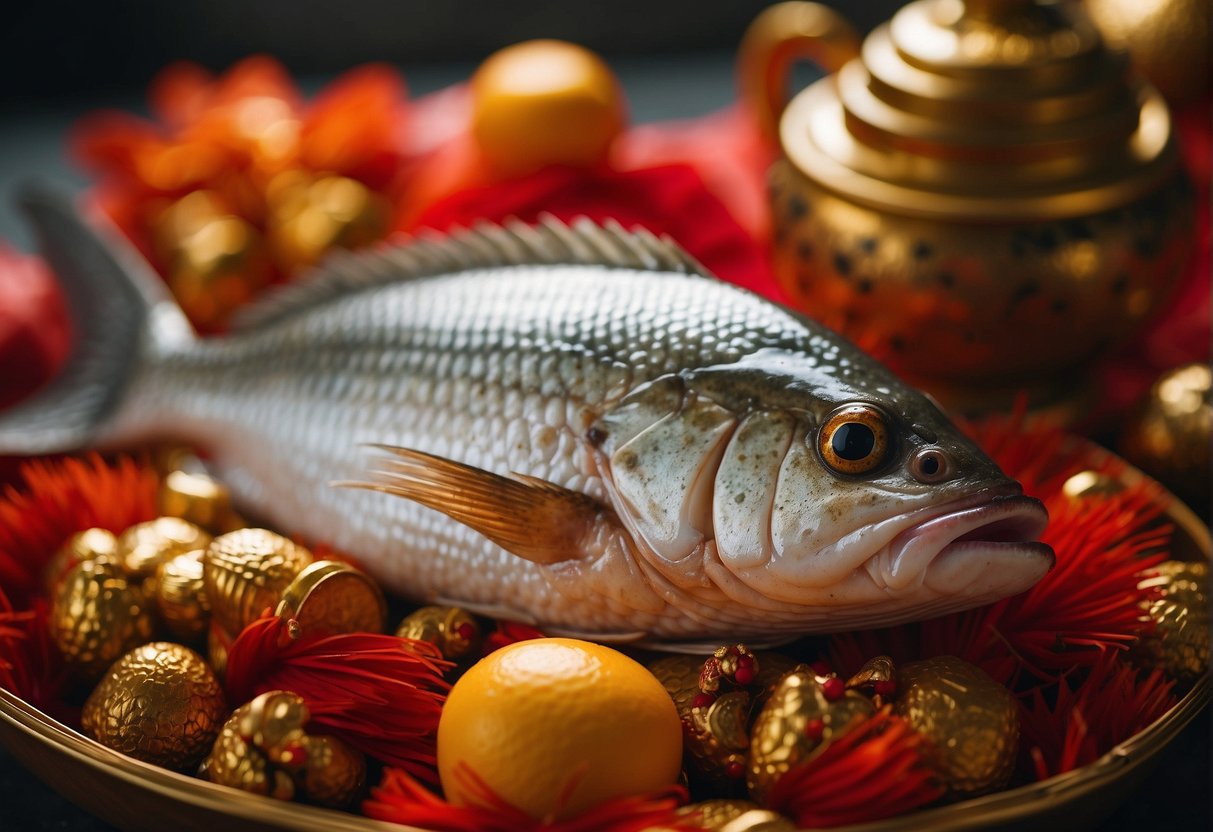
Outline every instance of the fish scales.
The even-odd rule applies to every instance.
[[[58,202],[35,200],[30,209],[65,288],[84,344],[102,348],[74,353],[60,383],[21,409],[0,416],[0,450],[39,452],[85,444],[118,445],[168,437],[202,444],[243,509],[283,529],[353,553],[389,587],[419,601],[451,601],[490,614],[593,637],[685,642],[743,637],[764,639],[904,621],[980,604],[1026,588],[1051,566],[1052,552],[1034,540],[1046,519],[1040,503],[1028,499],[927,400],[837,335],[758,296],[704,276],[682,251],[647,234],[589,225],[493,228],[342,259],[249,313],[256,325],[219,339],[196,339],[174,306]],[[122,326],[102,327],[87,312],[104,302]]]

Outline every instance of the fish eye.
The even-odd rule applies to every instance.
[[[924,483],[932,483],[939,482],[951,476],[954,468],[950,455],[938,448],[925,448],[914,455],[910,463],[910,473],[916,479]]]
[[[827,466],[836,472],[848,475],[861,475],[869,473],[881,466],[888,457],[890,449],[890,433],[887,416],[876,407],[866,404],[851,404],[837,409],[827,417],[818,434],[818,452]]]

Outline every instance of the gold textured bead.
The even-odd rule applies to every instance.
[[[1195,679],[1209,671],[1210,653],[1209,643],[1210,633],[1208,588],[1209,565],[1202,562],[1167,561],[1150,570],[1157,574],[1143,580],[1138,586],[1160,590],[1161,597],[1146,603],[1146,609],[1155,626],[1154,632],[1146,636],[1134,650],[1134,655],[1140,663],[1161,669],[1169,675],[1184,680]]]
[[[481,633],[479,625],[471,614],[459,607],[427,606],[418,609],[406,617],[397,628],[395,636],[423,641],[436,645],[446,659],[457,660],[471,653],[479,642]]]
[[[115,562],[97,560],[80,562],[65,576],[53,601],[51,621],[52,637],[68,665],[79,675],[87,679],[98,679],[115,660],[131,649],[150,640],[154,631],[148,601],[140,584],[129,582]]]
[[[811,669],[794,670],[783,677],[758,715],[752,727],[748,781],[751,797],[762,803],[776,782],[792,767],[815,756],[837,737],[874,713],[875,707],[871,700],[852,690],[845,690],[840,697],[832,701],[826,697],[822,685],[826,677],[817,677]],[[822,728],[820,738],[805,731],[811,720],[820,720]]]
[[[954,797],[968,797],[996,790],[1006,784],[1012,773],[1018,749],[1019,731],[1017,705],[1011,693],[982,670],[956,657],[942,656],[903,665],[898,672],[898,693],[894,711],[931,741],[933,761],[943,783]]]
[[[82,714],[84,733],[106,746],[136,759],[180,771],[192,770],[210,750],[227,713],[224,693],[215,675],[200,655],[182,645],[166,642],[155,642],[135,648],[116,661],[85,703]]]
[[[308,802],[335,808],[346,807],[362,789],[366,779],[366,763],[365,756],[334,736],[311,737],[307,743],[308,757],[302,775],[302,790]]]
[[[157,570],[154,596],[157,610],[167,629],[177,638],[192,641],[204,635],[209,625],[210,611],[203,580],[203,565],[204,549],[195,549],[172,557],[160,564]]]
[[[280,601],[281,593],[312,560],[311,552],[282,536],[264,529],[242,529],[216,537],[207,548],[204,558],[204,584],[215,622],[233,636],[267,610],[274,610]]]
[[[121,560],[128,575],[140,579],[152,577],[161,563],[179,554],[207,546],[212,537],[196,525],[176,517],[161,517],[128,528],[118,537],[116,554]]]
[[[53,596],[57,591],[62,581],[73,567],[84,561],[107,561],[116,563],[116,538],[109,530],[98,528],[90,528],[74,534],[56,551],[44,570],[44,587],[49,595]]]
[[[159,510],[162,514],[181,518],[205,529],[215,535],[233,530],[232,522],[234,517],[229,490],[223,483],[206,474],[175,470],[167,474],[162,482],[158,497]]]
[[[320,559],[305,567],[283,590],[274,613],[289,620],[293,634],[322,635],[363,632],[382,633],[386,617],[386,602],[381,590],[368,576],[348,563]]]

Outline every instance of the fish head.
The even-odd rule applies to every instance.
[[[780,607],[829,612],[828,629],[890,624],[972,607],[1027,590],[1053,566],[1053,551],[1037,540],[1048,520],[1045,509],[956,428],[929,399],[866,358],[816,362],[799,353],[768,349],[732,363],[663,377],[638,390],[599,419],[591,432],[607,469],[615,508],[638,541],[640,554],[669,579],[684,586],[705,576],[738,598],[760,598]]]

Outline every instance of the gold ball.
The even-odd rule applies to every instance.
[[[980,669],[956,657],[943,656],[905,664],[899,669],[895,713],[906,719],[913,728],[932,742],[935,768],[952,796],[968,797],[996,790],[1006,784],[1012,773],[1018,749],[1019,731],[1017,705],[1011,693]]]
[[[365,756],[334,736],[311,737],[307,744],[308,752],[307,761],[302,774],[302,790],[308,802],[335,808],[342,808],[349,805],[362,789],[366,779],[366,763]]]
[[[457,660],[471,653],[479,643],[481,634],[480,627],[473,616],[459,607],[427,606],[418,609],[406,617],[397,628],[395,636],[428,642],[438,647],[445,659]]]
[[[130,527],[118,537],[116,553],[129,577],[143,579],[153,576],[161,563],[179,554],[206,547],[212,537],[196,525],[176,517],[165,516]]]
[[[228,634],[235,636],[267,610],[273,611],[279,603],[282,592],[312,560],[311,552],[282,536],[264,529],[241,529],[215,538],[207,548],[204,558],[204,583],[214,619]]]
[[[1210,566],[1202,562],[1167,561],[1150,570],[1158,574],[1141,581],[1140,587],[1158,589],[1162,596],[1146,604],[1146,608],[1155,625],[1154,632],[1146,636],[1134,650],[1134,656],[1145,666],[1162,668],[1170,676],[1186,680],[1195,679],[1208,672],[1210,659],[1209,639],[1210,633],[1208,587]]]
[[[115,660],[131,649],[150,640],[154,631],[148,602],[141,584],[129,582],[116,563],[98,560],[81,562],[67,573],[61,584],[52,604],[51,627],[53,639],[68,665],[79,675],[87,679],[95,679],[101,676]]]
[[[82,725],[85,733],[105,746],[146,762],[180,771],[194,769],[211,748],[227,713],[224,693],[213,671],[197,653],[176,643],[154,642],[134,649],[116,661],[85,703],[82,715]]]
[[[205,550],[200,548],[173,556],[159,565],[156,577],[154,599],[162,621],[171,633],[178,638],[191,641],[200,637],[206,632],[210,619],[210,609],[205,590],[203,576],[203,559]]]
[[[1210,87],[1210,3],[1205,0],[1084,0],[1086,9],[1107,40],[1116,47],[1127,49],[1139,70],[1175,105],[1191,101]]]
[[[159,509],[162,514],[182,518],[215,534],[232,530],[231,523],[233,516],[230,493],[224,484],[205,474],[175,470],[168,473],[163,480],[158,496]]]
[[[1213,367],[1194,362],[1163,374],[1153,386],[1125,426],[1120,438],[1119,449],[1128,460],[1156,478],[1198,511],[1207,511],[1210,499],[1210,448],[1213,444]]]
[[[835,699],[827,698],[823,685],[827,680],[807,668],[793,671],[782,678],[758,715],[752,727],[748,781],[751,797],[764,803],[771,788],[791,768],[814,757],[832,741],[875,712],[875,706],[871,700],[856,691],[846,690]]]
[[[67,573],[79,563],[87,561],[107,561],[117,564],[116,551],[116,537],[107,530],[99,528],[90,528],[72,535],[54,554],[44,570],[44,587],[49,595],[54,596]]]
[[[281,268],[289,274],[313,264],[335,248],[353,249],[368,245],[381,238],[387,230],[390,207],[385,199],[354,179],[333,175],[315,178],[298,171],[291,171],[274,178],[269,187],[268,239]]]

